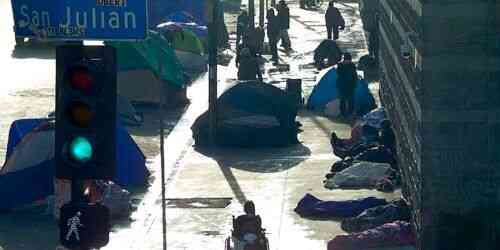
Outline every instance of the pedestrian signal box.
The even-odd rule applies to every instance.
[[[56,52],[56,138],[55,147],[56,177],[66,179],[111,179],[115,176],[116,148],[115,142],[116,132],[116,57],[114,48],[105,46],[96,46],[68,45],[57,47]]]
[[[61,213],[59,223],[59,233],[60,243],[64,246],[72,249],[78,247],[83,249],[98,248],[104,247],[109,242],[110,222],[110,214],[108,208],[100,204],[89,204],[83,203],[79,204],[75,203],[70,203],[64,205],[61,209]]]

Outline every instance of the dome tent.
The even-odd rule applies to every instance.
[[[228,90],[218,99],[217,108],[217,131],[216,144],[220,146],[254,147],[277,146],[285,146],[298,143],[297,134],[298,130],[295,118],[297,114],[297,110],[294,106],[291,100],[284,91],[274,86],[252,81],[239,83]],[[208,112],[204,112],[195,122],[192,127],[193,136],[197,146],[207,145],[209,141],[208,133],[209,125]]]
[[[324,110],[329,103],[338,99],[337,87],[336,83],[337,73],[335,66],[322,71],[318,81],[312,91],[307,102],[307,109]],[[361,116],[376,108],[375,100],[368,87],[367,82],[363,79],[358,80],[354,98],[354,113]]]

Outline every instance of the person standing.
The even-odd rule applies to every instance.
[[[333,34],[333,40],[337,40],[339,37],[339,29],[343,30],[345,26],[345,22],[338,8],[334,7],[334,1],[330,1],[329,4],[328,8],[325,14],[325,22],[327,30],[327,39],[332,39],[332,32]]]
[[[260,69],[257,59],[251,52],[249,48],[245,47],[246,48],[242,48],[240,53],[237,57],[236,62],[236,64],[238,68],[238,80],[256,80],[258,79],[261,83],[263,80],[262,75]]]
[[[341,114],[344,118],[348,118],[353,113],[354,109],[354,96],[358,78],[355,65],[352,61],[352,56],[348,53],[343,54],[343,61],[338,65],[337,70],[337,89],[339,94],[340,102],[340,108]]]
[[[250,19],[247,13],[247,11],[243,10],[237,19],[237,29],[236,48],[238,48],[238,46],[243,36],[244,37],[248,31],[250,25],[249,23]]]
[[[289,8],[285,2],[284,0],[280,0],[277,7],[278,14],[278,18],[280,25],[280,30],[281,46],[285,48],[287,50],[291,50],[291,42],[290,40],[288,31],[290,26],[290,12]]]
[[[269,44],[272,56],[272,60],[277,63],[279,59],[278,56],[277,48],[277,44],[279,39],[280,31],[280,24],[278,18],[275,14],[274,9],[273,10],[272,8],[268,10],[267,19],[268,23],[267,24],[267,34],[269,42]]]

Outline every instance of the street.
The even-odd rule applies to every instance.
[[[326,248],[326,243],[336,235],[344,233],[338,221],[305,219],[292,211],[306,192],[327,200],[340,200],[375,196],[391,200],[400,197],[400,190],[393,193],[384,193],[373,190],[329,190],[324,188],[322,181],[337,157],[331,153],[330,134],[334,129],[340,137],[349,137],[351,125],[329,119],[303,109],[296,119],[303,124],[303,131],[299,137],[301,144],[287,148],[257,149],[222,149],[209,152],[201,152],[194,148],[191,133],[191,126],[196,118],[207,109],[208,95],[207,75],[203,74],[187,89],[191,103],[187,108],[165,111],[167,119],[165,124],[168,135],[165,140],[167,175],[167,245],[170,250],[192,249],[223,250],[225,238],[230,234],[233,216],[241,215],[243,202],[250,199],[255,202],[257,212],[262,218],[272,250],[299,249],[309,250]],[[0,106],[4,107],[0,121],[0,158],[4,160],[10,124],[16,119],[45,116],[54,109],[55,67],[54,48],[40,45],[23,48],[16,48],[12,29],[13,21],[9,0],[0,0],[0,62],[4,69],[0,89]],[[130,221],[121,221],[113,227],[109,244],[101,249],[110,250],[137,249],[162,249],[162,226],[159,142],[157,130],[158,123],[158,111],[144,109],[146,124],[141,128],[129,128],[129,132],[147,157],[148,167],[152,171],[151,185],[146,189],[134,193],[134,204],[137,208]],[[291,15],[290,37],[294,51],[288,54],[280,52],[281,61],[290,65],[290,72],[274,72],[270,61],[265,64],[264,81],[284,89],[287,78],[302,78],[303,97],[307,98],[318,79],[318,71],[312,66],[314,49],[327,36],[323,23],[326,4],[319,10],[303,10],[298,7],[298,1],[290,1]],[[0,250],[26,250],[55,249],[58,243],[57,225],[50,215],[40,209],[35,215],[32,210],[22,210],[0,215]],[[346,2],[338,5],[348,24],[340,35],[339,44],[341,48],[352,53],[354,61],[368,53],[358,9],[358,3]],[[236,78],[236,68],[233,60],[229,65],[219,67],[219,94],[231,86]],[[203,208],[178,205],[180,200],[198,200]],[[378,83],[372,83],[370,89],[378,99]]]

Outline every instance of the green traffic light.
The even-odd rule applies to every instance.
[[[88,139],[87,139],[83,137],[76,137],[71,143],[69,146],[69,152],[72,159],[78,162],[85,162],[91,159],[93,154],[93,149],[91,144]]]

